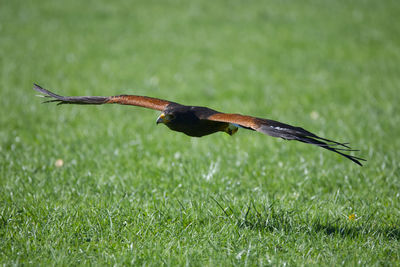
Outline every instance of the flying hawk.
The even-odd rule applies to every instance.
[[[180,132],[193,137],[200,137],[218,132],[225,132],[230,135],[234,134],[241,128],[260,132],[275,137],[279,137],[288,140],[295,140],[309,144],[312,144],[337,153],[361,166],[361,161],[365,161],[364,159],[347,154],[344,152],[357,151],[351,149],[347,143],[341,143],[320,137],[300,127],[296,127],[272,120],[243,115],[237,114],[222,113],[206,107],[196,106],[188,106],[165,100],[145,96],[129,95],[120,95],[107,97],[99,96],[83,96],[67,97],[58,95],[47,90],[34,83],[33,89],[52,99],[43,103],[54,102],[61,104],[87,104],[91,105],[112,104],[133,105],[158,110],[162,112],[156,120],[157,124],[162,123],[172,130]]]

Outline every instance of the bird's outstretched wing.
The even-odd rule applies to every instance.
[[[207,120],[223,122],[233,123],[245,128],[253,130],[275,137],[279,137],[288,140],[296,140],[302,142],[319,146],[323,148],[337,153],[351,160],[362,167],[361,161],[366,161],[364,159],[343,153],[346,152],[357,151],[350,148],[347,143],[342,143],[320,137],[300,127],[297,127],[271,120],[237,114],[217,113],[206,117]]]
[[[231,123],[247,129],[253,130],[275,137],[279,137],[288,140],[296,140],[302,142],[319,146],[323,148],[337,153],[351,160],[362,167],[361,161],[365,161],[364,159],[347,154],[345,152],[357,151],[351,149],[347,143],[342,143],[320,137],[300,127],[296,127],[286,124],[271,120],[237,114],[220,113],[214,110],[202,107],[195,108],[201,108],[201,112],[197,115],[201,120],[205,120]],[[55,94],[43,88],[35,83],[33,89],[43,94],[47,97],[52,99],[44,102],[55,102],[58,104],[90,104],[94,105],[107,104],[112,104],[133,105],[163,111],[167,108],[172,108],[176,110],[177,108],[184,107],[189,110],[194,107],[188,106],[184,106],[177,103],[151,97],[131,95],[122,95],[106,97],[100,96],[88,96],[66,97]]]
[[[114,104],[131,105],[143,107],[161,111],[165,109],[168,105],[176,103],[156,98],[148,97],[144,96],[128,95],[122,95],[106,97],[100,96],[81,96],[71,97],[61,96],[51,92],[47,90],[36,84],[35,83],[33,89],[41,93],[46,97],[52,98],[51,100],[45,101],[45,103],[52,102],[57,102],[58,105],[63,104],[88,104],[93,105],[110,104]]]

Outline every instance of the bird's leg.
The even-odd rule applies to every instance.
[[[224,131],[228,134],[232,136],[234,134],[238,131],[238,126],[234,124],[230,123],[229,123],[227,127],[225,127]]]

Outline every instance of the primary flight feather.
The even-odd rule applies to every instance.
[[[342,143],[320,137],[300,127],[296,127],[272,120],[243,115],[237,114],[222,113],[206,107],[194,106],[188,106],[165,100],[145,96],[127,95],[121,95],[105,97],[101,96],[84,96],[68,97],[59,95],[51,92],[43,88],[35,83],[33,89],[41,93],[46,97],[52,98],[44,103],[55,102],[58,104],[86,104],[90,105],[113,104],[117,104],[138,106],[161,111],[161,115],[157,119],[157,124],[162,123],[172,130],[184,133],[193,137],[199,137],[211,134],[217,132],[225,132],[232,135],[238,131],[238,128],[243,128],[263,133],[275,137],[279,137],[288,140],[295,140],[309,144],[312,144],[337,153],[361,166],[361,161],[365,161],[364,159],[347,154],[345,152],[355,151],[350,148],[347,143]]]

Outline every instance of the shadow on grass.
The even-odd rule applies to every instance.
[[[400,224],[397,222],[391,225],[379,225],[371,222],[371,216],[363,220],[351,220],[347,218],[313,218],[311,219],[300,217],[305,215],[294,210],[290,211],[276,206],[275,202],[268,206],[263,207],[263,210],[258,210],[253,203],[247,206],[244,210],[238,211],[233,209],[229,206],[223,207],[217,200],[213,199],[214,201],[222,211],[225,217],[240,228],[271,232],[284,232],[289,234],[297,232],[302,233],[306,233],[313,235],[320,233],[331,236],[340,236],[344,238],[359,238],[363,236],[383,237],[389,239],[400,240]]]
[[[339,225],[332,223],[327,223],[313,222],[313,227],[316,232],[320,232],[324,233],[328,235],[339,235],[343,237],[357,238],[361,236],[382,236],[387,238],[396,240],[400,240],[400,228],[392,226],[378,226],[368,225],[364,223],[360,226],[352,225]]]

